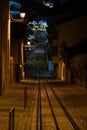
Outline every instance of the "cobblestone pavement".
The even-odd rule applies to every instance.
[[[37,90],[36,85],[32,84],[29,85],[29,83],[25,84],[25,82],[23,83],[17,84],[13,84],[12,87],[7,90],[0,98],[0,130],[10,130],[8,129],[9,123],[9,112],[10,110],[14,105],[15,109],[15,130],[35,130],[36,128],[36,123],[35,125],[36,119],[36,114],[37,108],[36,110],[37,102],[36,98],[37,94]],[[65,105],[70,111],[73,116],[74,114],[75,119],[78,119],[80,123],[81,126],[81,123],[84,127],[85,128],[81,130],[87,130],[87,89],[80,86],[72,85],[65,85],[55,83],[57,84],[52,86],[56,92],[60,97],[63,101]],[[28,106],[24,111],[24,89],[26,85],[28,86],[27,95],[28,100],[27,105]],[[32,124],[29,123],[32,122]],[[31,129],[30,127],[31,124]],[[32,118],[29,118],[30,117]],[[25,124],[27,125],[24,125]]]
[[[0,95],[0,130],[9,130],[9,113],[12,107],[16,108],[15,109],[15,114],[14,118],[15,116],[14,122],[15,120],[15,128],[16,130],[20,122],[20,120],[23,120],[24,118],[24,122],[21,123],[24,124],[24,123],[27,118],[28,112],[27,114],[27,109],[24,109],[24,98],[25,88],[26,84],[13,84],[12,88],[11,86],[8,90],[7,89],[1,97]],[[29,109],[33,109],[29,106],[32,104],[33,104],[34,98],[36,94],[35,93],[35,87],[33,84],[33,88],[31,85],[27,85],[27,107],[28,105]],[[21,127],[21,124],[20,125]]]
[[[65,86],[61,85],[56,86],[54,88],[55,92],[59,95],[62,100],[70,113],[75,119],[79,125],[80,126],[84,126],[84,130],[87,130],[87,89],[80,86],[74,85],[63,85]]]

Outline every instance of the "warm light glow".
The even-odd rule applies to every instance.
[[[26,13],[22,12],[21,11],[20,16],[21,18],[25,18]]]
[[[27,44],[30,45],[30,41],[28,41]]]

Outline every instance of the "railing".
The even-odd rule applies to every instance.
[[[14,130],[15,122],[15,107],[14,106],[10,109],[9,114],[9,119],[8,126],[8,130]],[[27,106],[27,86],[25,86],[24,89],[24,110]]]
[[[27,86],[25,86],[24,89],[24,110],[27,106]]]
[[[15,111],[15,107],[12,107],[9,112],[9,125],[8,130],[14,130],[14,121]]]

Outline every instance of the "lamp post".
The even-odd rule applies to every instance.
[[[25,19],[26,13],[25,12],[21,12],[20,14],[20,18],[17,19],[12,17],[12,14],[11,17],[11,22],[24,22],[24,17]]]
[[[19,81],[20,79],[24,77],[24,73],[22,73],[23,72],[23,66],[24,66],[23,63],[21,64],[21,63],[23,59],[22,59],[23,58],[21,54],[21,51],[24,51],[22,50],[23,39],[21,40],[21,43],[19,43],[19,52],[18,53],[19,53],[19,57],[18,57],[18,64],[17,65],[18,65],[18,69],[19,71],[17,71],[17,75],[19,75],[19,76],[17,76],[17,80]],[[25,22],[24,19],[25,18],[26,14],[25,12],[22,12],[19,14],[20,16],[19,18],[14,18],[14,17],[12,17],[12,14],[10,13],[10,21],[11,21],[11,25],[12,23],[17,23],[23,26],[24,26],[24,22]],[[22,57],[22,58],[21,57]]]

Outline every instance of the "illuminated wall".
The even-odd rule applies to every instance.
[[[82,78],[84,80],[86,80],[87,77],[85,73],[86,73],[86,70],[85,69],[87,65],[87,62],[84,62],[83,63],[83,59],[85,59],[84,61],[86,61],[87,51],[87,44],[86,46],[87,40],[87,16],[83,16],[72,20],[59,25],[58,25],[56,29],[57,29],[58,33],[59,40],[59,44],[60,46],[63,41],[66,43],[66,44],[68,48],[69,63],[65,66],[66,77],[66,81],[67,79],[69,83],[71,80],[72,75],[74,76],[73,79],[74,80],[75,77],[75,80],[79,79],[80,84],[83,84]],[[84,75],[83,76],[83,77],[80,76]],[[78,81],[73,81],[75,82],[76,82]],[[81,57],[85,57],[83,58]]]
[[[5,1],[6,0],[1,0],[0,3],[0,95],[2,95],[2,90],[6,89],[5,88],[10,86],[10,11],[9,13],[10,9],[9,4],[9,0]]]
[[[60,44],[63,40],[66,44],[67,42],[68,47],[70,47],[77,43],[78,42],[82,41],[83,39],[87,38],[87,28],[86,30],[87,26],[87,16],[83,16],[79,18],[77,18],[74,20],[68,21],[70,22],[65,22],[65,23],[58,26],[57,25],[57,29],[59,33],[59,38]]]

